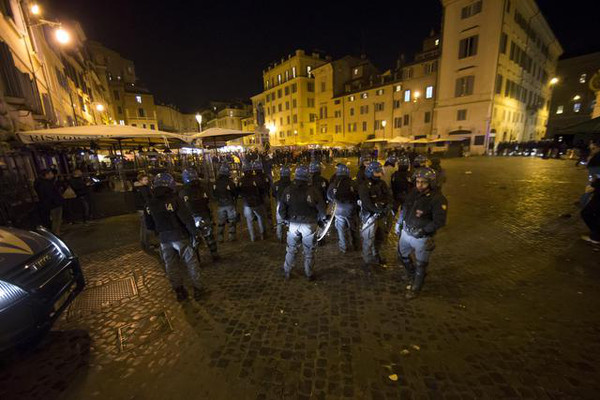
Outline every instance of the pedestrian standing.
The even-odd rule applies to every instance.
[[[217,233],[218,241],[223,243],[226,224],[229,224],[228,235],[229,233],[229,241],[236,241],[236,226],[239,221],[239,215],[237,212],[236,204],[238,193],[236,183],[230,178],[230,168],[226,165],[222,165],[219,169],[218,176],[213,186],[213,196],[217,202],[217,225],[218,223]]]
[[[335,202],[335,225],[338,235],[338,243],[340,252],[344,254],[351,249],[358,250],[360,244],[360,240],[358,230],[357,211],[358,189],[356,182],[351,179],[349,168],[344,164],[338,164],[336,168],[336,179],[331,182],[328,189],[327,195],[330,202]]]
[[[398,170],[391,175],[391,189],[393,196],[394,204],[393,208],[395,212],[399,209],[410,190],[413,186],[411,180],[409,169],[411,164],[410,158],[406,155],[401,155],[398,160]]]
[[[147,207],[152,195],[149,183],[150,182],[149,177],[146,173],[140,173],[138,176],[136,181],[133,186],[134,194],[134,200],[136,209],[140,218],[140,235],[139,233],[141,247],[144,251],[149,253],[151,250],[149,240],[149,230],[146,223],[147,218]]]
[[[581,212],[581,216],[584,221],[590,230],[590,235],[582,235],[582,239],[594,244],[600,244],[600,147],[598,143],[592,142],[589,147],[590,149],[590,155],[587,160],[587,166],[589,174],[589,183],[584,196],[586,199],[584,206]]]
[[[321,167],[320,162],[315,160],[309,164],[310,184],[317,190],[321,193],[322,198],[327,202],[327,192],[329,184],[326,178],[321,176]]]
[[[438,230],[446,224],[447,200],[436,187],[436,173],[433,169],[426,167],[417,170],[414,175],[415,187],[408,195],[400,213],[396,226],[396,234],[400,236],[398,244],[398,250],[401,261],[405,268],[408,282],[406,297],[410,299],[415,298],[422,288],[425,278],[430,256],[435,247],[434,236]],[[416,265],[411,258],[413,251]]]
[[[238,185],[238,192],[243,202],[243,212],[246,219],[249,235],[252,242],[256,241],[256,237],[253,223],[256,218],[259,233],[262,240],[265,236],[265,225],[266,213],[263,193],[259,187],[252,170],[252,164],[248,162],[243,162],[242,167],[243,175]]]
[[[210,191],[206,184],[200,180],[198,173],[195,169],[184,169],[182,176],[184,185],[178,194],[194,219],[196,230],[205,242],[211,254],[212,261],[219,261],[217,245],[213,231],[213,225],[210,207]],[[199,237],[194,237],[193,247],[196,248],[199,244]]]
[[[75,193],[77,202],[80,204],[82,211],[82,223],[87,224],[91,214],[91,205],[90,184],[85,181],[83,177],[82,171],[79,169],[75,169],[73,172],[73,177],[69,181],[69,185]]]
[[[148,218],[147,222],[149,227],[157,232],[160,242],[161,251],[167,275],[179,301],[187,300],[188,293],[184,286],[184,282],[178,261],[180,260],[186,267],[193,286],[193,296],[196,301],[200,300],[202,293],[202,285],[200,279],[199,262],[195,252],[190,242],[190,237],[196,237],[196,229],[194,219],[181,198],[175,192],[175,181],[169,173],[160,173],[154,179],[154,193],[147,207]]]
[[[315,280],[314,267],[314,256],[317,240],[316,234],[318,223],[326,218],[325,204],[318,190],[309,184],[309,172],[307,166],[301,165],[296,168],[294,182],[284,190],[279,209],[280,217],[290,225],[287,236],[287,250],[284,265],[284,278],[288,281],[300,245],[302,245],[304,257],[304,269],[306,277],[310,281]]]
[[[274,195],[276,202],[276,219],[277,223],[276,232],[277,239],[281,242],[285,241],[284,240],[284,229],[287,223],[280,217],[279,210],[282,197],[285,190],[291,183],[291,172],[289,166],[282,166],[280,170],[280,179],[274,185]]]
[[[365,170],[365,174],[366,180],[359,185],[359,196],[361,204],[361,219],[362,223],[361,232],[362,245],[363,267],[368,274],[372,265],[377,264],[381,266],[386,264],[385,260],[381,257],[380,250],[384,240],[386,229],[384,225],[386,220],[387,214],[391,211],[392,205],[392,197],[388,187],[382,179],[383,171],[381,164],[373,160]]]
[[[271,200],[271,196],[272,180],[265,174],[263,162],[258,159],[252,163],[254,178],[261,193],[261,197],[263,198],[264,208],[265,215],[268,222],[269,226],[273,225],[272,207]],[[264,235],[268,234],[267,233],[266,226],[265,224],[265,231]]]
[[[55,235],[60,235],[62,220],[63,206],[64,200],[56,184],[55,176],[52,170],[43,170],[33,186],[39,199],[38,205],[41,219],[43,225],[51,230]]]

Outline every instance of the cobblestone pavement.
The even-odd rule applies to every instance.
[[[574,204],[585,183],[585,172],[566,161],[513,158],[474,158],[443,161],[449,178],[443,190],[449,199],[448,225],[438,236],[430,272],[421,298],[405,301],[392,239],[384,250],[390,265],[366,279],[360,268],[360,253],[339,254],[332,236],[317,252],[317,281],[311,284],[303,278],[298,264],[291,281],[284,282],[280,273],[285,248],[271,238],[265,242],[247,243],[245,231],[240,242],[221,244],[222,261],[213,265],[204,256],[202,275],[209,290],[202,302],[177,303],[157,259],[140,251],[135,242],[138,219],[134,215],[114,218],[75,228],[64,236],[79,252],[89,286],[57,323],[53,331],[38,347],[0,369],[0,399],[396,399],[423,398],[464,399],[537,398],[544,399],[599,398],[600,318],[600,250],[578,239],[585,230]]]

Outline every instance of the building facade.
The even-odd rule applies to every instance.
[[[551,78],[556,75],[557,60],[562,53],[562,49],[536,4],[533,0],[514,1],[508,0],[485,1],[479,0],[442,0],[444,12],[438,95],[436,101],[434,136],[462,138],[469,144],[473,153],[483,153],[497,142],[539,140],[545,136],[549,112],[551,89]]]
[[[590,81],[595,74],[600,70],[600,52],[590,54],[561,60],[558,62],[557,75],[558,82],[553,86],[552,93],[552,97],[548,127],[548,137],[553,137],[557,133],[559,129],[584,122],[591,119],[596,103],[596,95],[590,86]]]
[[[331,61],[330,59],[318,53],[307,54],[302,50],[298,50],[293,54],[271,65],[263,72],[263,92],[252,97],[253,109],[262,108],[264,112],[264,125],[269,131],[269,140],[271,145],[280,146],[303,144],[314,141],[316,130],[315,83],[313,73],[316,68]],[[256,123],[260,127],[261,123]]]

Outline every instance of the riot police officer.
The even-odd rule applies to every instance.
[[[326,218],[325,204],[318,190],[309,184],[309,172],[306,166],[301,165],[296,168],[294,182],[284,190],[278,213],[282,219],[289,223],[289,228],[287,236],[287,251],[284,266],[284,277],[288,281],[300,244],[302,244],[304,255],[304,268],[306,277],[310,282],[316,278],[313,272],[315,250],[317,238],[316,234],[318,223]]]
[[[280,179],[274,185],[274,194],[276,202],[276,218],[277,222],[276,233],[277,239],[282,243],[284,238],[283,233],[285,224],[286,224],[279,214],[280,203],[282,198],[283,193],[287,187],[292,183],[290,178],[291,174],[290,168],[287,166],[282,166],[280,170]]]
[[[336,178],[329,186],[327,195],[330,202],[335,202],[335,226],[338,233],[339,245],[340,251],[345,254],[351,245],[357,251],[360,243],[358,231],[357,214],[358,188],[356,182],[351,179],[349,168],[343,164],[338,164],[336,170]]]
[[[200,179],[195,169],[184,169],[182,176],[184,185],[178,194],[192,215],[194,219],[198,234],[203,238],[210,252],[213,261],[218,261],[220,257],[218,254],[216,241],[214,237],[211,212],[209,204],[210,200],[210,190]],[[199,238],[194,237],[194,248],[198,246]]]
[[[426,155],[421,154],[417,154],[414,159],[412,165],[414,170],[416,170],[423,167],[427,167],[429,162],[429,160]]]
[[[264,239],[265,231],[265,221],[266,215],[263,191],[261,190],[252,170],[252,164],[245,162],[242,165],[243,175],[238,184],[238,191],[243,201],[243,212],[246,219],[249,235],[252,242],[256,241],[256,238],[253,223],[254,219],[256,218],[261,239]]]
[[[386,230],[384,225],[386,219],[387,213],[391,211],[392,201],[391,195],[389,190],[385,183],[381,178],[383,174],[382,166],[379,162],[373,161],[365,168],[365,175],[366,179],[359,187],[359,197],[361,204],[361,217],[362,225],[361,229],[363,265],[365,271],[370,272],[370,268],[372,264],[377,264],[382,265],[386,262],[380,257],[380,249],[385,237]]]
[[[369,158],[366,156],[361,156],[359,160],[359,168],[357,173],[356,180],[359,185],[363,183],[366,180],[365,171],[370,162]]]
[[[219,169],[217,178],[213,186],[213,196],[217,202],[217,235],[219,242],[224,242],[225,228],[229,223],[228,233],[230,242],[236,240],[236,225],[238,221],[238,214],[236,208],[236,202],[238,194],[235,182],[231,179],[229,166],[224,164]]]
[[[411,164],[409,156],[404,155],[399,158],[398,163],[398,170],[393,173],[391,177],[391,186],[394,202],[394,210],[396,211],[401,205],[409,192],[413,186],[411,180],[409,169]]]
[[[272,215],[271,202],[271,190],[272,182],[270,178],[265,174],[264,169],[263,162],[259,160],[255,160],[252,164],[253,173],[258,186],[261,192],[261,196],[263,197],[265,212],[265,214],[270,225],[272,225],[273,219]]]
[[[426,167],[417,170],[414,175],[415,187],[408,195],[402,207],[396,226],[396,233],[400,235],[398,247],[399,256],[405,268],[409,284],[406,296],[409,300],[416,297],[423,285],[430,256],[435,247],[433,238],[437,231],[446,224],[447,200],[436,187],[436,173],[433,169]],[[411,255],[414,251],[416,266],[412,260]]]
[[[194,287],[193,292],[195,300],[200,300],[202,292],[199,270],[199,262],[190,241],[190,237],[195,235],[196,229],[194,220],[183,200],[175,194],[175,182],[172,176],[166,173],[161,173],[154,178],[154,193],[147,206],[148,220],[148,227],[156,231],[159,237],[161,252],[167,275],[179,301],[184,301],[188,295],[179,269],[178,258],[185,264]]]
[[[327,192],[329,184],[327,180],[321,176],[321,166],[319,162],[315,160],[309,164],[309,172],[311,176],[310,179],[311,185],[320,192],[323,199],[327,202]]]

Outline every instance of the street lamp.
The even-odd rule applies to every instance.
[[[421,95],[419,91],[415,91],[414,94],[414,98],[415,100],[414,99],[415,102],[419,99]]]
[[[30,9],[31,14],[36,15],[37,15],[41,14],[41,10],[39,5],[37,4],[33,4]]]
[[[71,41],[71,37],[69,33],[66,30],[61,27],[59,27],[55,32],[55,37],[57,41],[61,44],[67,44]]]
[[[99,112],[103,112],[105,109],[104,105],[102,104],[97,104],[96,106],[96,110]]]
[[[202,120],[203,119],[201,114],[199,113],[198,112],[195,116],[195,118],[199,126],[199,132],[201,132],[201,128]]]
[[[559,82],[559,78],[558,77],[554,77],[550,80],[549,84],[550,82],[550,85],[555,85]]]
[[[580,95],[576,95],[573,97],[573,101],[576,101],[581,99],[581,96]]]

